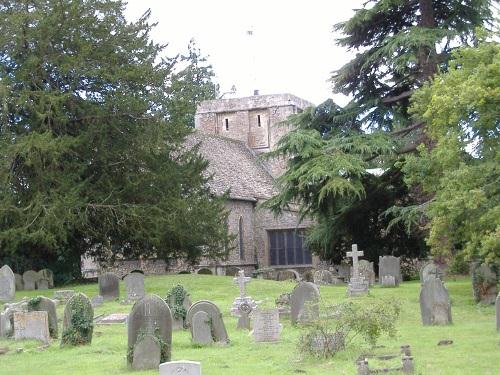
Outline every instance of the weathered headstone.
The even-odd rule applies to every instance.
[[[314,283],[317,285],[329,285],[334,284],[334,277],[332,273],[330,271],[326,270],[319,270],[314,273]]]
[[[0,302],[8,302],[14,299],[16,290],[15,285],[15,278],[14,274],[11,269],[8,265],[4,265],[4,266],[0,268]]]
[[[161,345],[159,341],[155,336],[151,335],[146,335],[139,338],[134,347],[133,357],[131,366],[135,370],[142,370],[155,369],[159,367],[161,359]]]
[[[58,326],[57,319],[56,304],[52,300],[48,298],[43,296],[39,296],[34,298],[28,302],[28,311],[46,311],[48,315],[48,319],[49,331],[51,338],[58,338]]]
[[[119,280],[118,276],[110,272],[108,272],[99,276],[98,280],[99,286],[99,295],[103,296],[104,300],[114,300],[119,298]]]
[[[254,322],[253,327],[253,335],[256,342],[277,342],[280,338],[281,326],[279,322],[279,313],[277,309],[272,309],[264,310],[256,309],[253,313]]]
[[[471,271],[473,291],[473,296],[476,303],[490,304],[494,304],[497,296],[497,275],[493,269],[485,264],[481,265],[477,262],[471,263]]]
[[[381,285],[384,276],[394,276],[397,287],[402,281],[402,276],[400,262],[400,257],[388,256],[379,256],[379,280]]]
[[[290,307],[290,293],[281,293],[275,301],[276,307],[278,309],[280,317],[284,316],[289,317],[291,312]]]
[[[36,289],[39,290],[48,290],[49,288],[49,280],[44,278],[39,278],[36,283]]]
[[[15,287],[16,291],[20,291],[24,290],[24,285],[22,275],[16,273],[14,274],[15,278]]]
[[[181,361],[172,361],[164,363],[159,366],[159,375],[201,375],[201,363],[193,361],[179,360]]]
[[[374,266],[373,262],[369,262],[368,260],[361,259],[363,260],[359,260],[358,267],[359,265],[359,272],[369,284],[369,286],[373,286],[375,283],[375,275]]]
[[[451,313],[451,305],[448,291],[441,280],[435,277],[429,276],[422,285],[420,293],[420,304],[422,321],[424,325],[444,325],[451,324],[452,320]]]
[[[320,293],[318,288],[314,283],[306,282],[300,282],[293,290],[290,297],[291,315],[291,321],[293,325],[299,322],[309,322],[319,318],[319,301]]]
[[[351,269],[350,265],[343,261],[341,264],[333,266],[337,277],[341,279],[345,282],[347,283],[350,279],[351,273]]]
[[[131,301],[135,301],[141,299],[146,295],[145,290],[144,280],[144,276],[142,273],[134,272],[127,275],[124,279],[126,292],[127,296],[127,300]]]
[[[129,315],[128,322],[128,354],[127,356],[128,364],[134,368],[139,365],[145,368],[152,368],[158,363],[169,361],[171,356],[172,332],[172,315],[169,307],[165,301],[156,295],[148,295],[135,303]],[[136,357],[135,352],[138,349],[143,350],[144,346],[154,346],[153,341],[159,343],[160,351],[158,352],[153,348],[155,356],[152,358],[148,356],[148,364],[141,358],[141,363],[135,364]],[[145,337],[150,337],[144,345],[139,343],[147,338]]]
[[[173,322],[172,323],[172,330],[182,330],[185,326],[185,321],[188,309],[191,305],[191,300],[187,291],[182,285],[179,284],[172,288],[166,298],[166,301],[172,313]]]
[[[195,314],[199,311],[203,311],[207,313],[211,322],[212,336],[215,342],[224,343],[229,343],[228,335],[222,318],[222,314],[217,306],[213,303],[209,301],[201,300],[203,301],[198,301],[192,305],[188,311],[186,318],[186,322],[190,329],[192,335],[193,337],[193,331],[192,320]]]
[[[10,319],[8,318],[6,313],[0,313],[0,337],[6,337],[10,336],[12,329]]]
[[[36,272],[32,270],[28,270],[23,273],[23,278],[24,290],[35,290],[36,288],[36,284],[39,278],[39,274]]]
[[[192,342],[196,344],[202,345],[206,345],[210,344],[214,342],[211,331],[210,318],[208,314],[204,311],[198,311],[193,315],[192,322],[192,331],[193,333],[192,338]]]
[[[382,277],[381,284],[382,287],[396,287],[396,280],[394,276],[390,275],[386,275]]]
[[[27,313],[19,312],[14,312],[14,336],[15,340],[26,339],[34,339],[43,341],[45,343],[49,343],[49,336],[48,315],[46,311],[35,311]]]
[[[368,294],[369,290],[369,282],[360,274],[359,269],[359,257],[364,255],[364,251],[358,251],[356,243],[352,245],[352,251],[346,253],[348,259],[350,256],[353,260],[353,265],[350,279],[348,284],[348,288],[347,292],[348,296],[357,296],[361,295]]]
[[[443,280],[444,273],[438,265],[432,261],[428,261],[420,270],[420,278],[421,284],[430,276],[438,278],[442,280]]]
[[[54,299],[55,299],[61,302],[59,303],[65,304],[74,294],[75,296],[75,291],[73,290],[59,290],[54,292]]]
[[[496,301],[496,327],[497,331],[500,331],[500,292],[497,296]]]
[[[54,288],[54,279],[53,272],[49,269],[43,269],[39,271],[38,272],[39,276],[41,279],[45,279],[48,280],[49,288]]]
[[[88,297],[81,293],[75,294],[68,300],[64,310],[63,327],[61,345],[81,345],[90,344],[92,340],[93,328],[93,320],[94,312],[90,301]]]
[[[91,298],[91,304],[93,308],[97,307],[103,304],[104,303],[104,299],[103,296],[99,295],[97,295]]]
[[[13,336],[14,320],[14,313],[19,312],[28,312],[28,300],[26,296],[22,301],[15,303],[6,303],[4,306],[3,320],[2,336]]]
[[[251,277],[245,277],[244,271],[240,270],[237,276],[233,280],[234,283],[238,285],[240,290],[240,294],[233,303],[231,310],[231,315],[238,317],[238,322],[237,329],[250,329],[250,319],[249,317],[251,313],[256,307],[256,303],[250,296],[246,296],[245,284],[251,281]]]

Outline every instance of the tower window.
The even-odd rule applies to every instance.
[[[228,131],[229,129],[229,121],[226,117],[225,122],[225,130]]]
[[[258,125],[258,127],[261,127],[261,116],[259,115],[257,115]]]

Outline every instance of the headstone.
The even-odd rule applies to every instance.
[[[382,287],[396,287],[396,280],[394,276],[390,275],[386,275],[382,277],[381,284]]]
[[[424,265],[420,270],[420,278],[421,284],[430,276],[438,278],[442,280],[443,280],[443,276],[444,274],[440,267],[432,261],[430,261]]]
[[[12,329],[10,319],[8,318],[6,313],[0,313],[0,337],[6,337],[10,336]]]
[[[481,265],[476,262],[471,264],[471,269],[473,292],[473,296],[476,303],[490,304],[494,304],[497,296],[497,275],[493,269],[485,264]]]
[[[8,337],[13,335],[14,319],[14,313],[19,312],[28,312],[28,300],[26,296],[22,301],[15,303],[6,303],[4,306],[3,320],[4,319],[2,331],[2,335]]]
[[[351,269],[350,265],[344,262],[341,263],[341,264],[333,266],[337,277],[341,279],[345,282],[348,282],[350,278],[351,274]]]
[[[179,360],[181,361],[173,361],[164,363],[159,366],[159,375],[201,375],[201,363],[193,361]]]
[[[244,270],[240,270],[238,273],[238,276],[233,279],[233,282],[239,286],[240,293],[233,303],[231,310],[231,314],[239,318],[237,328],[240,329],[250,329],[250,319],[249,317],[251,313],[256,307],[256,303],[250,296],[246,296],[245,285],[251,281],[251,277],[245,277]]]
[[[334,278],[333,273],[327,270],[319,270],[314,273],[314,283],[317,285],[329,285],[334,284]]]
[[[165,301],[156,295],[148,295],[143,298],[134,304],[128,318],[128,354],[127,359],[130,366],[134,367],[135,351],[140,338],[150,336],[160,343],[160,353],[155,353],[155,358],[149,358],[150,363],[169,361],[171,356],[172,334],[172,315],[169,307]]]
[[[48,280],[49,288],[54,288],[54,279],[53,272],[49,269],[43,269],[38,272],[40,278]]]
[[[62,334],[61,345],[81,345],[90,344],[92,340],[93,328],[93,320],[94,312],[90,301],[88,297],[81,293],[75,294],[68,300],[64,310],[63,327]]]
[[[63,304],[65,304],[74,294],[75,296],[75,291],[73,290],[59,290],[54,292],[54,299],[58,300],[59,301]]]
[[[428,277],[421,287],[420,296],[420,304],[422,321],[424,325],[444,325],[451,324],[452,320],[451,313],[451,305],[448,291],[441,280],[435,277]]]
[[[132,363],[132,368],[135,370],[144,370],[155,369],[159,367],[161,358],[161,346],[157,338],[152,335],[139,336],[138,340],[134,346],[134,349]]]
[[[281,326],[279,322],[279,314],[278,309],[272,309],[264,310],[256,309],[253,313],[254,322],[253,327],[253,335],[256,342],[277,342],[280,338]]]
[[[179,330],[183,329],[185,325],[185,321],[188,309],[191,305],[191,301],[189,297],[189,293],[187,291],[182,285],[179,284],[173,287],[167,296],[166,301],[172,313],[173,320],[172,325],[173,330]]]
[[[500,331],[500,292],[497,296],[496,301],[496,327],[497,331]]]
[[[94,308],[99,306],[103,304],[104,303],[104,299],[101,295],[97,295],[97,296],[92,297],[91,302],[92,307]]]
[[[384,276],[391,275],[389,276],[394,276],[396,283],[396,287],[402,282],[402,278],[400,262],[400,257],[388,256],[379,256],[379,279],[380,283]]]
[[[346,253],[347,257],[351,257],[353,260],[353,265],[351,275],[348,286],[347,292],[348,296],[357,296],[361,295],[368,294],[369,290],[369,282],[360,274],[359,269],[359,256],[363,256],[365,252],[357,250],[357,245],[353,243],[352,247],[352,251]]]
[[[126,292],[127,296],[127,300],[134,301],[138,300],[142,298],[146,295],[145,290],[144,279],[144,275],[141,273],[135,272],[127,275],[124,279]]]
[[[14,274],[15,278],[15,287],[16,291],[20,291],[24,290],[24,285],[22,275],[16,273]]]
[[[289,317],[291,313],[290,306],[290,293],[281,293],[275,301],[276,307],[278,309],[280,317],[284,316]]]
[[[290,300],[291,312],[291,320],[292,324],[296,324],[298,322],[308,322],[317,319],[319,315],[319,301],[320,293],[318,288],[314,283],[306,282],[300,282],[294,289],[291,294]]]
[[[203,301],[198,301],[192,305],[188,311],[186,318],[186,322],[190,329],[192,335],[193,337],[193,331],[192,320],[194,315],[199,311],[203,311],[207,313],[210,319],[211,323],[212,336],[215,342],[224,343],[229,343],[229,339],[222,317],[222,315],[218,307],[213,303],[209,301],[201,300]]]
[[[39,278],[39,274],[33,270],[29,270],[23,273],[23,278],[24,290],[35,290],[36,288],[36,282],[37,282]]]
[[[49,336],[48,315],[46,311],[35,311],[27,313],[19,312],[14,312],[14,336],[15,340],[26,339],[33,339],[42,341],[45,343],[49,343]]]
[[[103,297],[105,301],[110,300],[114,300],[119,298],[119,280],[118,276],[112,273],[108,272],[107,273],[100,275],[98,279],[99,287],[99,294]]]
[[[369,286],[373,286],[375,283],[375,276],[374,266],[373,262],[369,262],[368,260],[361,259],[358,264],[359,268],[359,273],[369,282]]]
[[[8,265],[4,265],[4,266],[0,268],[0,302],[8,302],[14,299],[15,295],[15,278],[14,274],[11,269]]]
[[[198,311],[193,315],[192,322],[192,330],[193,334],[192,338],[192,342],[196,344],[202,345],[206,345],[210,344],[214,342],[212,336],[211,330],[210,319],[209,315],[204,311]]]
[[[36,303],[28,303],[28,311],[46,311],[48,315],[48,319],[49,331],[51,338],[58,338],[58,324],[57,319],[56,304],[49,298],[42,296],[38,296],[30,301],[39,301]]]
[[[49,288],[49,280],[44,278],[39,278],[36,283],[36,289],[39,290],[48,290]]]

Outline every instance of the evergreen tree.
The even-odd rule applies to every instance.
[[[168,85],[175,76],[175,61],[161,58],[164,47],[149,41],[149,34],[154,25],[148,23],[149,11],[133,24],[124,18],[124,4],[117,0],[9,0],[0,3],[0,191],[0,258],[20,268],[49,266],[57,271],[78,274],[81,254],[87,252],[100,257],[155,255],[163,259],[183,257],[193,261],[203,255],[216,256],[225,254],[228,242],[224,199],[210,195],[203,172],[208,164],[195,150],[185,150],[182,142],[190,130],[182,121],[169,121],[172,96],[167,95]]]

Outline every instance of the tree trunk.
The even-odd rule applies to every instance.
[[[436,57],[436,53],[435,46],[431,47],[427,47],[421,48],[418,54],[419,63],[421,68],[422,73],[422,83],[426,81],[431,77],[437,72]],[[435,28],[436,25],[434,17],[433,0],[419,0],[419,8],[421,16],[419,26],[423,28]]]

